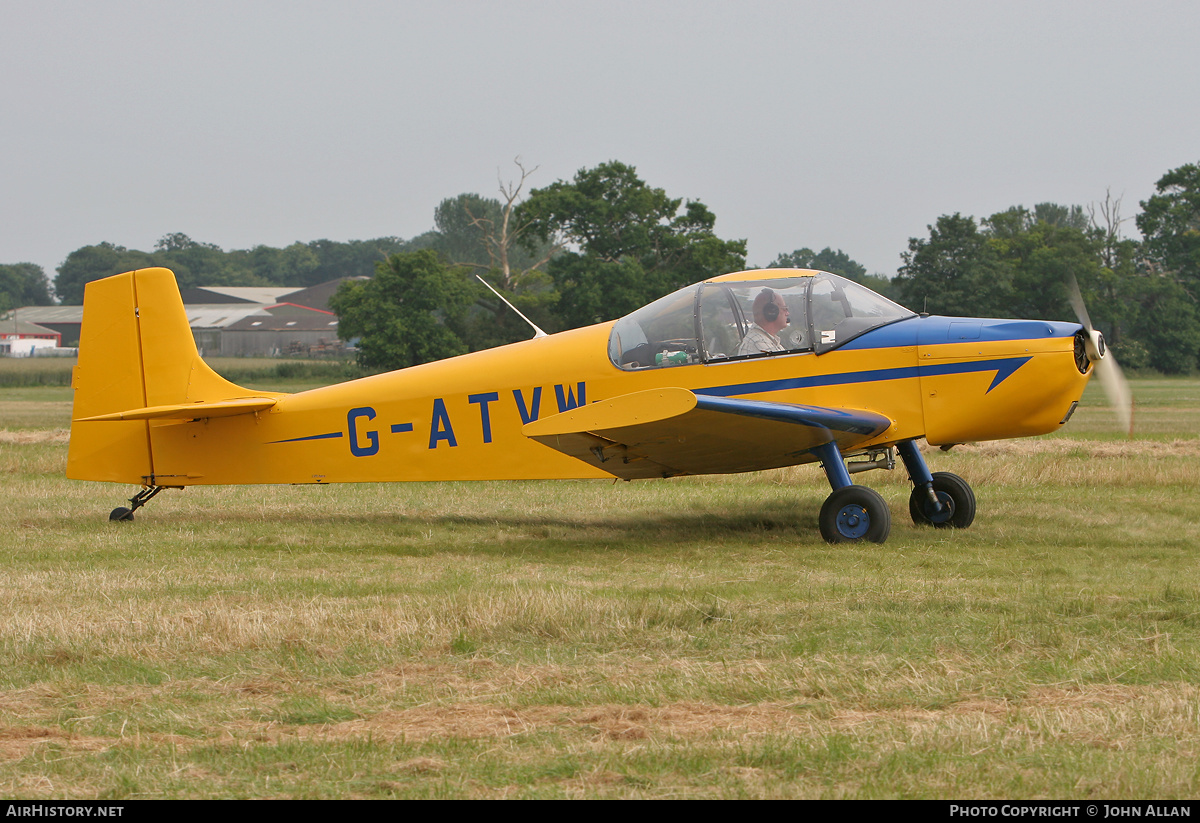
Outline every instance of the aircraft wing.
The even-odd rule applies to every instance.
[[[591,404],[526,424],[521,431],[528,437],[626,480],[678,475],[753,471],[814,461],[810,449],[833,441],[842,452],[874,437],[892,425],[888,417],[869,411],[703,396],[682,388],[666,388],[638,392]]]

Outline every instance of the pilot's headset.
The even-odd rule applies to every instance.
[[[757,299],[763,301],[761,313],[764,320],[769,323],[774,322],[778,319],[780,310],[778,305],[775,302],[775,294],[771,288],[764,288]]]

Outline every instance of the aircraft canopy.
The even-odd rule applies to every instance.
[[[630,370],[769,356],[782,353],[827,352],[875,328],[915,316],[913,312],[848,279],[824,271],[801,276],[764,279],[710,281],[682,288],[624,317],[614,325],[609,344],[610,358],[619,368]],[[755,326],[754,307],[757,297],[760,303],[786,304],[789,323],[776,333],[781,351],[746,353],[742,342]],[[772,294],[760,297],[766,289]]]

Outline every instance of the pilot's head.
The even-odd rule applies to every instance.
[[[753,304],[753,314],[755,323],[765,330],[773,334],[777,334],[789,323],[789,313],[787,305],[783,297],[769,288],[764,288],[756,297]]]

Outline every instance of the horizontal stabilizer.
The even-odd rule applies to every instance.
[[[832,442],[844,453],[882,433],[892,425],[888,417],[869,411],[701,396],[680,387],[631,393],[526,424],[522,431],[531,438],[621,478],[632,479],[678,475],[754,471],[816,461],[811,449]]]
[[[146,407],[77,419],[72,422],[89,422],[167,419],[194,420],[207,418],[226,417],[263,411],[272,408],[279,401],[275,399],[260,397],[247,397],[213,402],[198,401],[192,403],[174,404]]]

